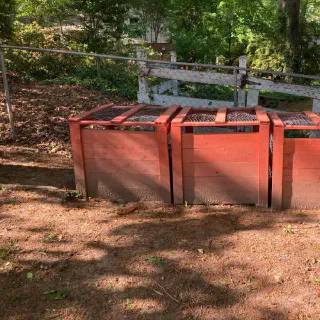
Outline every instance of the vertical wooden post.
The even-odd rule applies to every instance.
[[[237,81],[238,71],[236,67],[235,66],[233,71],[234,79],[234,107],[236,108],[238,105],[238,96]]]
[[[172,155],[172,168],[173,180],[174,200],[174,204],[183,204],[183,178],[182,155],[182,138],[181,127],[179,126],[172,125],[171,128]]]
[[[86,183],[86,177],[83,150],[82,136],[81,133],[80,120],[70,118],[68,122],[69,122],[71,140],[73,157],[76,188],[80,193],[86,197],[88,197]]]
[[[238,107],[245,107],[246,105],[246,93],[245,88],[239,88],[238,93]],[[247,59],[245,55],[239,57],[239,67],[246,68],[247,64]],[[239,74],[242,76],[244,76],[246,75],[246,71],[244,70],[239,70]]]
[[[179,94],[179,85],[178,80],[171,80],[172,82],[172,86],[173,96],[178,96]],[[175,51],[172,51],[171,54],[171,62],[177,62],[177,56]],[[176,69],[176,66],[173,66],[174,69]]]
[[[7,79],[5,62],[3,50],[1,48],[0,50],[0,65],[2,74],[4,89],[5,100],[8,114],[11,130],[11,135],[13,139],[15,138],[15,134],[14,119],[13,115],[11,102],[10,97],[9,88]]]
[[[315,112],[320,113],[320,100],[318,99],[313,99],[312,113],[313,112]],[[310,138],[320,138],[320,131],[316,131],[312,130],[310,132]]]
[[[276,126],[274,122],[272,126],[273,128],[273,146],[272,169],[272,201],[271,205],[272,209],[279,210],[282,208],[283,181],[283,165],[284,131],[284,126]]]
[[[258,166],[258,206],[267,207],[268,205],[268,197],[269,175],[269,146],[270,124],[266,123],[260,123],[259,129],[259,133]]]
[[[144,62],[137,62],[137,67],[139,83],[138,102],[141,103],[146,103],[150,104],[151,103],[149,95],[148,81],[146,75],[146,63]],[[147,60],[147,55],[146,50],[142,48],[138,48],[137,51],[137,57],[138,59]]]
[[[253,107],[258,105],[259,103],[259,90],[254,89],[250,89],[250,85],[248,88],[247,100],[247,104],[246,102],[247,107]]]
[[[161,191],[162,199],[167,203],[171,203],[171,199],[170,172],[169,162],[168,143],[168,130],[166,126],[164,125],[159,125],[156,127],[157,133],[158,144],[159,156],[159,167],[160,173]]]

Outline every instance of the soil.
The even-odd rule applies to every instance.
[[[57,135],[51,130],[51,136],[33,137],[31,142],[27,140],[42,122],[26,125],[21,117],[20,141],[0,147],[0,320],[67,319],[96,320],[105,319],[219,319],[224,320],[275,319],[320,320],[320,211],[296,211],[274,212],[269,209],[237,206],[171,206],[153,202],[124,204],[92,199],[86,202],[76,193],[71,191],[74,187],[72,161],[67,151],[70,147],[66,136]],[[20,107],[17,101],[26,101],[25,112],[30,112],[24,118],[38,112],[46,102],[33,105],[32,98],[18,86],[20,94],[13,89],[15,109]],[[85,94],[80,87],[46,87],[36,86],[29,92],[35,92],[36,100],[45,98],[39,92],[66,91],[72,96],[76,92]],[[59,105],[63,106],[63,99],[47,97],[52,109]],[[51,139],[66,150],[52,151],[48,146]],[[97,98],[97,94],[88,92],[98,99],[105,101],[105,97]],[[1,125],[2,137],[7,137]]]

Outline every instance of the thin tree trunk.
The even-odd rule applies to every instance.
[[[300,0],[289,0],[287,4],[288,8],[287,22],[288,24],[288,35],[289,57],[288,66],[290,71],[298,73],[300,70],[301,63],[300,50],[300,18],[299,20],[300,12]]]

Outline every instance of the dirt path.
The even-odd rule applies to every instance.
[[[45,154],[33,148],[4,148],[0,150],[0,175],[1,179],[0,204],[0,319],[100,319],[221,319],[225,320],[270,319],[319,319],[320,309],[320,212],[273,212],[252,207],[204,206],[174,208],[155,203],[139,204],[137,210],[122,216],[125,206],[104,202],[65,201],[66,188],[72,188],[72,162],[67,157],[55,154]]]

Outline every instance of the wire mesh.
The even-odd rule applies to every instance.
[[[257,118],[255,114],[255,111],[252,110],[248,111],[231,111],[229,110],[226,118],[228,122],[246,122],[257,121]]]
[[[301,114],[279,114],[280,119],[282,120],[285,126],[315,126],[317,125],[306,116],[307,115]]]
[[[120,107],[114,106],[116,107],[107,108],[100,111],[94,113],[86,118],[86,120],[109,121],[113,119],[127,111],[131,109],[130,107]]]
[[[160,116],[169,108],[165,107],[160,107],[152,106],[148,106],[139,111],[135,114],[127,119],[128,122],[153,122]]]
[[[187,116],[185,120],[185,122],[215,122],[217,111],[209,111],[211,110],[205,111],[207,110],[200,111],[192,110]]]

